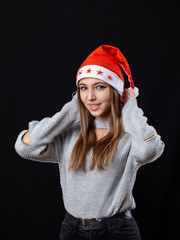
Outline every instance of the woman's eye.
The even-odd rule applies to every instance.
[[[87,87],[80,87],[80,91],[81,90],[83,91],[87,89]]]
[[[101,85],[97,86],[97,90],[98,88],[100,90],[106,88],[104,87],[106,86]]]

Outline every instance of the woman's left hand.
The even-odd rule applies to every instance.
[[[123,108],[126,103],[127,103],[129,99],[135,97],[135,94],[129,89],[125,88],[121,97],[121,107]]]

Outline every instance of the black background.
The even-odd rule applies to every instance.
[[[1,84],[0,88],[1,118],[1,156],[0,179],[0,239],[34,239],[55,240],[59,238],[60,225],[65,213],[59,185],[58,165],[41,163],[25,160],[18,156],[14,149],[14,144],[20,131],[28,128],[28,122],[32,120],[40,120],[59,111],[64,104],[71,99],[72,92],[76,89],[75,82],[75,77],[79,67],[89,53],[102,44],[114,45],[120,49],[130,64],[135,84],[140,89],[140,94],[138,98],[139,105],[143,110],[148,118],[148,122],[156,128],[166,145],[163,155],[156,161],[143,167],[139,170],[134,190],[137,207],[133,212],[139,225],[143,240],[172,239],[178,239],[180,223],[179,219],[180,209],[179,204],[180,200],[179,187],[180,182],[178,149],[179,125],[179,26],[179,4],[172,1],[103,1],[64,1],[47,0],[41,1],[15,1],[1,1],[0,12],[1,20],[0,33]]]

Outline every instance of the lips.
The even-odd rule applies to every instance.
[[[95,111],[99,109],[101,104],[89,104],[89,106],[90,110]]]

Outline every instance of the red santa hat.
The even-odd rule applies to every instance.
[[[124,88],[124,84],[123,69],[126,74],[130,83],[130,87],[134,92],[136,96],[138,95],[137,90],[137,88],[135,88],[131,73],[131,71],[129,65],[127,61],[119,49],[115,47],[108,45],[101,45],[90,54],[83,63],[79,69],[76,78],[76,83],[78,86],[78,81],[84,78],[96,78],[104,81],[112,86],[118,91],[120,95],[122,95]]]

